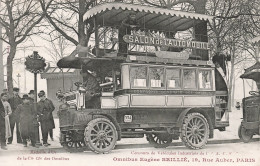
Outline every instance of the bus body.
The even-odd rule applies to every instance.
[[[186,146],[192,149],[199,149],[205,146],[209,138],[213,138],[214,129],[224,130],[229,124],[227,105],[228,101],[228,93],[225,80],[209,59],[210,46],[206,35],[207,23],[212,17],[204,15],[138,5],[118,3],[111,3],[94,6],[84,15],[85,21],[95,21],[95,47],[92,52],[87,52],[85,56],[70,56],[61,59],[57,65],[62,68],[74,68],[81,69],[83,74],[83,83],[77,83],[78,90],[61,94],[64,102],[60,107],[58,111],[61,135],[60,140],[61,144],[68,149],[83,150],[87,148],[97,153],[106,153],[113,149],[117,141],[123,138],[141,138],[146,135],[148,142],[157,148],[165,148],[174,140],[181,139]],[[187,39],[176,38],[177,31],[184,31],[193,28],[193,38]],[[132,27],[121,34],[123,28],[129,28],[121,24],[125,23],[138,22],[139,30]],[[107,42],[107,34],[118,37],[117,44]],[[126,20],[133,11],[137,22]],[[102,41],[97,37],[103,34]],[[113,50],[106,47],[113,45]],[[97,79],[91,79],[95,75]]]

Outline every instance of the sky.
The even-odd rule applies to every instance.
[[[17,51],[13,64],[13,79],[14,87],[19,87],[18,83],[20,84],[20,90],[21,94],[27,93],[31,90],[34,89],[34,74],[26,70],[25,71],[25,67],[24,62],[26,57],[33,54],[33,51],[38,51],[39,55],[45,58],[45,62],[47,63],[47,66],[49,62],[51,66],[54,66],[55,62],[54,64],[52,57],[50,56],[46,47],[50,47],[48,42],[39,37],[35,36],[32,36],[29,41],[28,39],[25,43],[18,45]],[[44,90],[46,93],[47,89],[47,84],[45,79],[41,79],[40,74],[37,74],[37,91]],[[9,46],[5,43],[3,43],[3,48],[4,52],[6,52]],[[7,56],[7,54],[4,54],[4,65],[6,64]],[[18,73],[20,75],[19,80],[18,82]],[[6,67],[4,71],[4,72],[6,76]],[[73,51],[75,48],[72,47],[71,50]],[[6,77],[5,75],[5,79],[6,81]]]

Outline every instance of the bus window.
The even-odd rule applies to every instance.
[[[162,68],[151,67],[150,69],[149,67],[149,77],[150,87],[155,88],[159,88],[164,87],[164,69]]]
[[[147,87],[146,79],[147,77],[147,67],[145,66],[134,66],[132,67],[131,67],[130,71],[131,87]]]
[[[181,87],[180,84],[180,69],[166,69],[166,76],[167,88],[171,88],[178,89]]]
[[[183,69],[183,85],[184,89],[196,89],[196,70],[194,69]]]
[[[209,70],[200,70],[199,73],[199,88],[202,89],[209,89],[213,88],[211,86],[211,71]]]

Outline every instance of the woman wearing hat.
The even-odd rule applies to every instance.
[[[27,146],[27,141],[29,138],[30,137],[32,145],[33,146],[35,146],[35,136],[33,133],[33,118],[35,114],[33,107],[30,103],[30,99],[28,95],[26,94],[22,96],[23,103],[19,105],[18,106],[16,110],[20,115],[20,130],[23,143],[26,148]]]

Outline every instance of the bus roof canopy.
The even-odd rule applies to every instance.
[[[84,21],[91,19],[96,18],[97,24],[103,26],[109,26],[113,27],[115,26],[119,26],[124,19],[128,17],[131,12],[135,11],[137,19],[140,23],[146,29],[166,31],[183,31],[195,26],[193,25],[202,21],[212,21],[214,17],[206,15],[173,10],[174,9],[168,9],[149,6],[131,4],[119,3],[106,3],[104,4],[98,5],[94,7],[87,11],[84,15]]]
[[[246,69],[245,68],[245,73],[240,76],[240,78],[250,79],[255,80],[259,80],[260,76],[260,62],[257,62],[257,63],[250,67]]]

